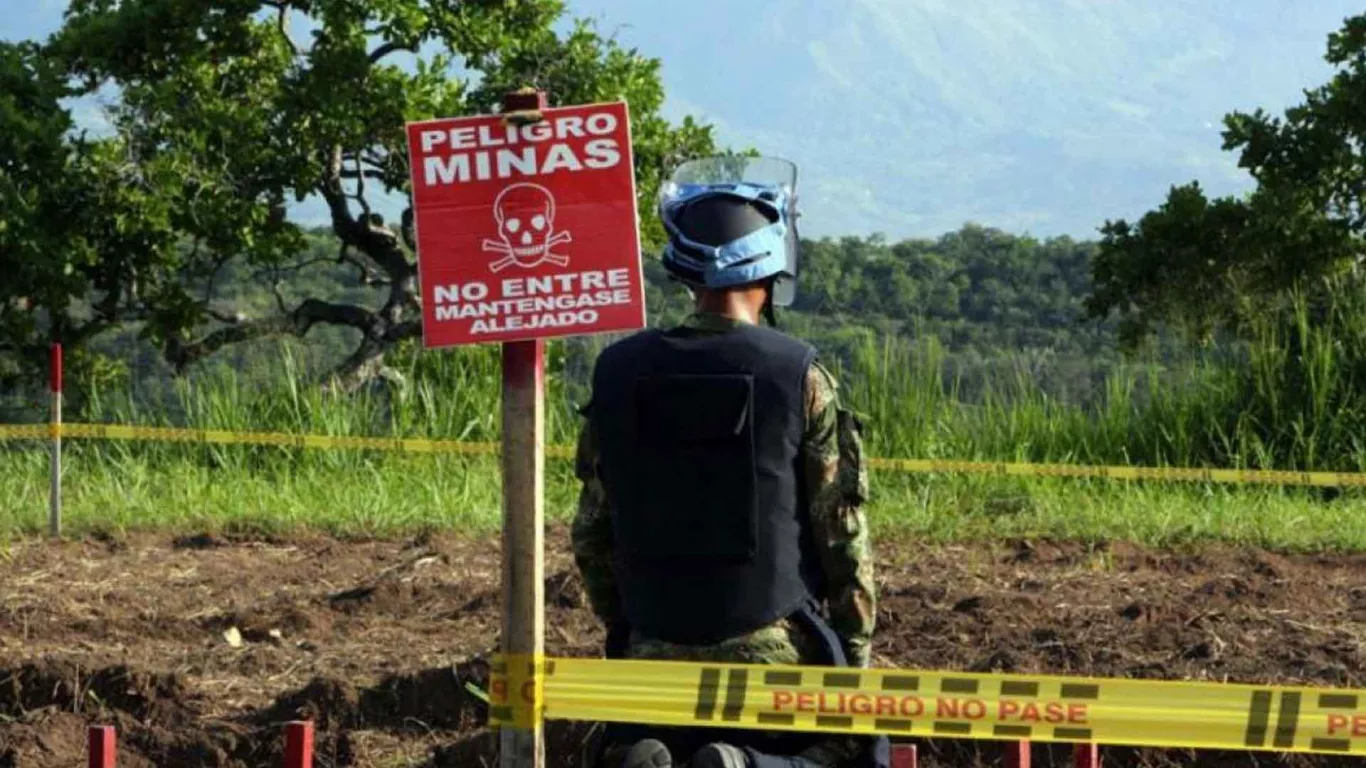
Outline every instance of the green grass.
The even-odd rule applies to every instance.
[[[864,417],[868,453],[873,456],[1075,463],[1363,471],[1366,463],[1366,315],[1345,304],[1313,312],[1299,300],[1258,327],[1256,340],[1239,355],[1201,355],[1177,367],[1138,360],[1111,372],[1099,397],[1085,403],[1059,402],[1037,387],[1028,367],[972,398],[962,396],[935,339],[867,338],[834,366],[846,401]],[[499,520],[499,472],[495,457],[424,456],[239,446],[71,442],[66,453],[66,515],[70,531],[154,529],[193,531],[316,529],[357,536],[393,535],[430,527],[492,531]],[[1366,550],[1364,495],[1350,492],[1329,503],[1313,490],[1121,482],[875,474],[870,516],[882,535],[902,532],[940,542],[1026,536],[1086,540],[1122,539],[1159,546],[1220,540],[1283,550]],[[431,354],[408,346],[391,358],[404,383],[341,395],[307,384],[288,343],[272,348],[273,364],[256,371],[209,367],[151,397],[131,385],[86,385],[70,420],[337,435],[394,436],[481,441],[499,440],[498,349],[477,347]],[[41,444],[14,444],[0,450],[0,538],[42,531],[46,515],[46,454]],[[593,355],[602,339],[550,344],[546,429],[551,443],[572,444]],[[547,463],[547,515],[565,520],[573,511],[577,490],[569,461]]]
[[[94,443],[69,445],[64,474],[65,527],[73,535],[135,531],[277,534],[318,531],[349,537],[389,537],[435,528],[493,533],[500,518],[498,465],[496,457],[422,456],[331,454],[285,458],[269,471],[242,465],[217,466],[195,458],[143,455],[134,447],[119,456]],[[1319,501],[1311,491],[1292,489],[1241,489],[1195,485],[1044,479],[1033,480],[954,476],[914,476],[875,472],[869,515],[878,536],[909,536],[936,543],[1023,537],[1089,541],[1126,540],[1158,547],[1218,541],[1285,551],[1366,551],[1366,497],[1350,493],[1332,502]],[[0,454],[0,538],[38,534],[45,530],[47,515],[47,454],[37,447]],[[568,460],[547,461],[547,518],[564,521],[573,514],[577,489]]]

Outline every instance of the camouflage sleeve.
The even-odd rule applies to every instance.
[[[599,474],[597,449],[590,422],[585,422],[578,441],[575,467],[576,475],[582,484],[577,511],[571,526],[572,549],[592,610],[608,626],[618,618],[619,600],[612,568],[613,539],[608,500]]]
[[[868,478],[862,447],[861,427],[852,412],[839,405],[835,379],[822,366],[813,365],[808,375],[806,400],[807,420],[803,443],[803,458],[811,524],[826,579],[826,595],[832,628],[844,642],[852,664],[867,667],[876,616],[876,591],[866,515],[862,507],[868,496]]]

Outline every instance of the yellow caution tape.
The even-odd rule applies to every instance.
[[[496,657],[491,665],[490,686],[488,701],[491,721],[497,724],[516,728],[529,729],[546,717],[544,707],[545,681],[556,665],[553,660],[526,654],[516,654]]]
[[[499,452],[499,443],[419,439],[336,436],[266,432],[241,432],[222,430],[66,423],[56,430],[63,439],[94,439],[219,444],[256,445],[302,448],[368,450],[411,453],[434,453],[476,455],[491,455]],[[53,435],[53,424],[11,426],[0,425],[0,440],[19,440],[50,439]],[[569,458],[572,454],[568,447],[552,446],[547,448],[547,455],[558,458]]]
[[[27,440],[48,439],[52,438],[52,425],[48,424],[38,425],[0,425],[0,440]]]
[[[1316,472],[1121,466],[1104,466],[911,459],[869,458],[869,467],[876,470],[914,474],[944,473],[1020,477],[1085,478],[1231,484],[1292,485],[1331,487],[1366,487],[1366,473]],[[499,443],[418,439],[328,436],[324,435],[68,423],[55,430],[50,424],[8,426],[0,424],[0,441],[50,439],[57,434],[66,438],[279,446],[283,447],[477,455],[498,454]],[[546,455],[555,458],[572,458],[574,449],[569,446],[547,446]]]
[[[543,662],[543,714],[546,719],[903,736],[1090,743],[1170,748],[1286,751],[1366,755],[1366,691],[1217,683],[1107,679],[1020,674],[976,674],[921,671],[556,658]],[[526,721],[534,694],[525,657],[511,669],[521,672],[528,699],[509,702],[508,667],[495,663],[490,721],[499,726]]]
[[[907,473],[949,473],[1025,477],[1090,478],[1120,480],[1138,480],[1242,484],[1299,485],[1333,487],[1366,486],[1366,473],[1315,472],[1121,466],[1105,466],[940,460],[884,459],[868,459],[869,466],[874,469]]]

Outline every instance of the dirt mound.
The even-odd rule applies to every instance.
[[[323,678],[314,679],[301,689],[284,695],[254,720],[262,724],[299,719],[313,719],[319,728],[378,729],[404,730],[413,728],[462,730],[481,727],[487,721],[487,706],[467,689],[467,684],[482,691],[488,688],[488,665],[483,662],[469,662],[452,668],[430,669],[408,674],[389,676],[373,687],[358,687],[346,681]]]
[[[87,669],[70,660],[29,663],[0,671],[0,717],[13,721],[0,739],[0,766],[81,765],[86,747],[86,725],[91,722],[114,725],[119,731],[120,765],[229,765],[236,753],[249,765],[259,752],[253,739],[242,739],[230,726],[203,728],[193,697],[176,675],[137,670],[124,665]]]
[[[487,690],[489,669],[483,661],[386,677],[375,686],[357,686],[345,680],[317,678],[298,690],[286,692],[264,710],[241,712],[227,718],[199,717],[188,692],[175,676],[142,672],[120,666],[84,671],[71,661],[28,663],[9,670],[0,669],[0,716],[7,722],[0,743],[0,766],[67,765],[80,763],[85,749],[85,728],[90,722],[117,726],[121,765],[249,767],[270,764],[281,753],[281,724],[294,719],[312,719],[320,732],[319,749],[337,765],[358,765],[349,731],[380,730],[402,733],[452,732],[448,739],[462,746],[447,755],[485,753],[490,747],[477,738],[460,739],[458,733],[477,733],[487,723],[487,707],[465,687]]]
[[[192,719],[185,688],[176,675],[138,671],[123,665],[87,670],[72,661],[35,661],[9,669],[0,669],[0,716],[21,717],[34,710],[54,709],[79,713],[84,711],[108,715],[123,713],[142,721],[162,723],[182,723]]]
[[[27,768],[47,765],[76,766],[84,763],[86,747],[86,721],[82,716],[49,708],[45,708],[16,717],[8,717],[0,721],[0,768]],[[151,766],[145,761],[140,763],[128,762],[129,766]]]
[[[497,747],[486,727],[487,707],[466,686],[486,690],[488,670],[482,661],[497,645],[500,621],[498,543],[431,534],[409,542],[259,539],[230,535],[176,540],[141,537],[68,543],[20,542],[10,554],[0,603],[0,767],[42,768],[80,764],[88,722],[112,723],[119,728],[121,766],[248,768],[279,763],[284,721],[315,719],[319,766],[493,766]],[[915,541],[879,542],[880,618],[873,659],[879,666],[1296,684],[1362,686],[1366,665],[1359,627],[1366,623],[1366,588],[1359,582],[1366,557],[1290,556],[1223,548],[1164,553],[1131,546],[1035,542],[931,547]],[[547,537],[547,650],[554,655],[596,655],[603,639],[567,550],[563,528]],[[1106,766],[1276,765],[1336,765],[1346,760],[1239,753],[1106,749]],[[998,764],[1001,747],[983,742],[922,741],[923,765]],[[552,768],[571,768],[598,737],[584,724],[550,723],[546,732]],[[1039,765],[1066,763],[1066,749],[1035,746]]]

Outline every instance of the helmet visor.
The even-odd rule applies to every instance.
[[[661,187],[660,204],[669,204],[687,187],[698,185],[725,184],[748,184],[781,187],[788,199],[788,209],[783,213],[787,226],[785,257],[786,265],[784,274],[779,275],[774,286],[774,305],[790,306],[795,298],[799,259],[798,255],[799,239],[797,224],[797,193],[798,171],[794,163],[780,158],[728,155],[694,159],[681,164]]]

